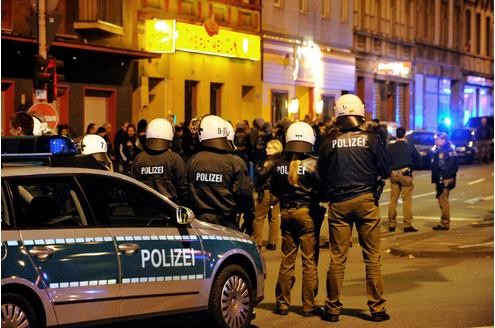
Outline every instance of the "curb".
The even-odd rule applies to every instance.
[[[429,251],[409,249],[408,248],[392,247],[389,251],[390,254],[395,256],[413,258],[419,257],[424,258],[436,258],[440,257],[445,258],[467,258],[494,257],[494,250],[484,250],[474,251],[472,250],[466,251],[458,249],[451,249],[444,251]]]

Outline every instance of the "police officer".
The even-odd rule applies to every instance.
[[[171,200],[177,203],[178,197],[178,192],[181,179],[184,173],[185,163],[181,157],[170,149],[174,133],[174,128],[171,122],[163,118],[158,118],[151,121],[148,125],[146,131],[146,138],[144,146],[144,151],[139,153],[134,160],[132,164],[131,171],[132,176],[156,190]]]
[[[457,155],[454,148],[449,141],[447,135],[442,132],[436,136],[435,141],[434,152],[432,162],[432,169],[431,182],[436,184],[436,197],[438,200],[441,212],[441,220],[440,224],[434,226],[433,230],[450,230],[450,219],[449,196],[450,190],[454,189],[456,185],[456,177],[458,166]]]
[[[227,128],[226,123],[221,117],[214,115],[207,115],[200,119],[198,130],[198,136],[201,146],[201,150],[190,158],[187,163],[181,185],[181,203],[191,207],[200,220],[240,230],[237,213],[243,213],[246,227],[251,230],[254,213],[253,187],[249,177],[247,167],[242,159],[231,153],[232,149],[227,139]]]
[[[79,144],[79,149],[81,149],[81,155],[73,156],[54,156],[51,160],[52,166],[59,167],[74,167],[98,169],[110,171],[113,171],[112,161],[110,159],[107,154],[107,143],[101,136],[93,134],[86,134],[81,140]]]
[[[315,299],[318,286],[317,261],[318,255],[319,231],[322,220],[321,210],[318,200],[318,193],[320,186],[320,180],[317,170],[317,159],[307,154],[313,151],[313,147],[315,140],[315,132],[307,122],[294,122],[288,127],[285,138],[286,142],[284,157],[275,167],[272,172],[271,183],[271,191],[280,201],[282,241],[282,256],[276,288],[276,308],[275,313],[281,315],[287,315],[290,304],[290,298],[291,290],[295,282],[295,263],[299,246],[301,250],[303,272],[302,277],[302,299],[304,316],[310,316],[318,314],[318,310]]]
[[[383,184],[379,181],[388,177],[390,173],[390,159],[378,136],[372,132],[363,131],[359,128],[365,121],[365,111],[364,106],[359,97],[351,94],[345,94],[337,100],[334,108],[336,117],[337,130],[329,134],[321,148],[318,163],[319,174],[322,178],[323,196],[329,203],[330,257],[329,269],[327,273],[327,295],[323,320],[334,322],[338,321],[343,305],[340,301],[346,261],[350,243],[353,224],[356,226],[366,268],[366,282],[369,308],[371,312],[373,321],[387,321],[390,317],[386,311],[381,270],[380,251],[380,214],[378,204],[378,200]]]
[[[390,201],[388,210],[389,232],[394,232],[397,224],[396,217],[397,213],[396,209],[399,197],[402,191],[403,207],[403,221],[404,225],[403,230],[405,233],[418,231],[412,224],[412,194],[414,187],[412,170],[419,165],[421,159],[419,154],[415,147],[407,142],[405,138],[405,134],[406,130],[402,127],[398,127],[396,131],[397,142],[387,145],[386,149],[391,159],[391,171],[390,180],[391,188]]]

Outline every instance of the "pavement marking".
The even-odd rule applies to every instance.
[[[480,243],[476,244],[466,245],[457,246],[457,248],[462,248],[479,247],[489,246],[493,247],[494,246],[494,242],[492,241],[490,242]]]
[[[480,178],[482,179],[475,180],[468,183],[467,184],[467,185],[471,185],[475,184],[480,183],[486,180],[485,178]]]
[[[420,194],[412,196],[412,199],[434,195],[436,195],[436,191],[422,194]],[[380,205],[386,205],[390,204],[390,201],[386,202],[380,202]],[[402,202],[401,199],[399,200],[400,204]]]
[[[439,220],[439,216],[418,216],[414,215],[413,218],[415,220]],[[479,217],[475,218],[469,218],[459,217],[455,218],[451,217],[450,220],[453,221],[479,221],[480,219]],[[397,219],[402,219],[402,217],[401,216],[397,216]]]
[[[473,204],[480,202],[492,200],[494,199],[494,195],[490,195],[490,196],[481,197],[477,197],[469,199],[464,201],[464,203]]]

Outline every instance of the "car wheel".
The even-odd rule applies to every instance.
[[[222,270],[215,279],[212,287],[209,299],[209,311],[216,323],[216,327],[231,328],[245,328],[249,326],[253,309],[254,291],[250,280],[246,272],[238,265],[229,265]]]
[[[33,308],[26,300],[23,296],[17,294],[11,293],[2,294],[1,308],[2,310],[2,327],[27,327],[31,328],[36,327],[40,327],[37,321],[36,313]]]

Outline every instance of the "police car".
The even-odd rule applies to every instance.
[[[257,247],[245,234],[222,227],[195,220],[192,210],[175,204],[154,190],[134,179],[117,173],[94,169],[59,167],[29,163],[8,160],[5,156],[2,163],[1,198],[2,257],[1,278],[2,327],[37,327],[92,323],[104,320],[123,320],[138,316],[163,315],[207,310],[218,327],[248,327],[252,318],[253,307],[263,299],[265,270],[264,262]],[[2,137],[2,152],[7,148]],[[50,141],[43,144],[57,144]]]

